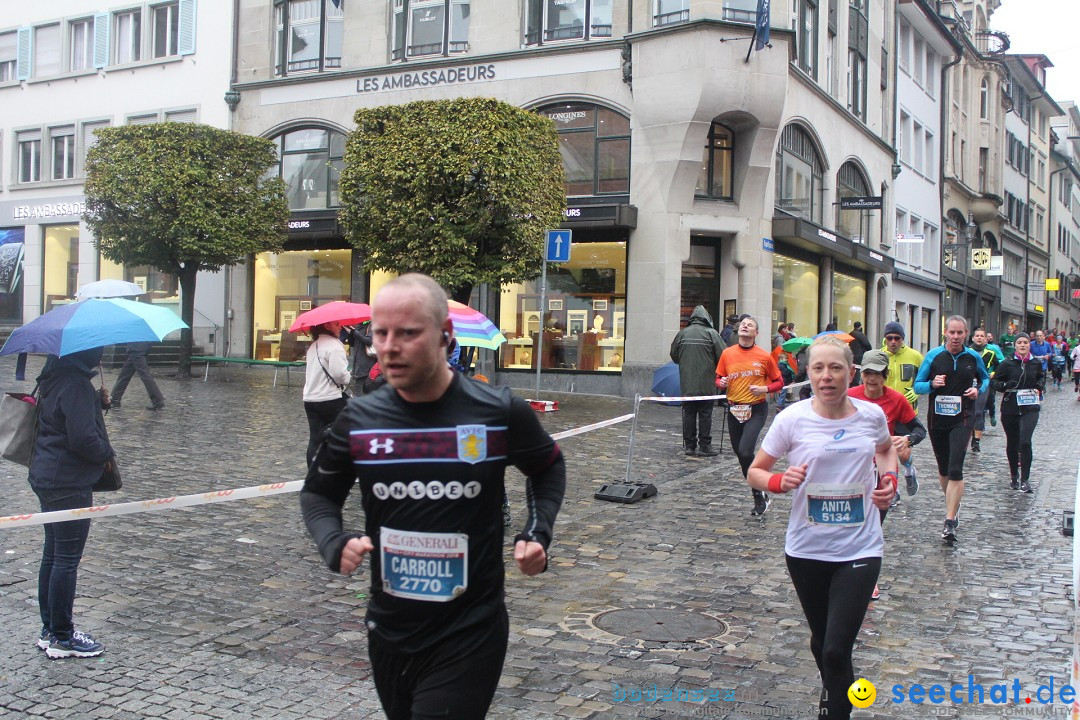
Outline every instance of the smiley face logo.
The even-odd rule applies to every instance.
[[[868,707],[874,703],[876,699],[876,689],[874,685],[864,678],[860,678],[849,687],[847,695],[852,705],[858,708],[863,709]]]

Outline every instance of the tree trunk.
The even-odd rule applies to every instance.
[[[178,275],[181,288],[181,317],[188,327],[181,330],[181,340],[177,376],[183,378],[190,378],[191,353],[193,341],[192,331],[194,315],[194,301],[196,286],[197,264],[188,262]]]
[[[466,305],[468,305],[469,301],[474,285],[472,284],[466,284],[454,288],[451,293],[451,299]]]

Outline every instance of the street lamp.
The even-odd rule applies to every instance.
[[[975,238],[978,227],[973,218],[973,214],[969,211],[968,221],[963,229],[964,239],[964,243],[956,243],[959,245],[971,245]]]

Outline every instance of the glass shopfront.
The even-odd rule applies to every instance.
[[[627,242],[623,241],[609,242],[581,242],[574,244],[569,263],[548,265],[546,307],[540,308],[540,279],[523,283],[506,285],[502,288],[498,326],[508,341],[500,351],[499,367],[506,369],[536,369],[538,359],[535,352],[543,330],[540,366],[545,369],[620,372],[624,358]]]
[[[158,270],[149,266],[125,266],[109,260],[104,257],[99,257],[99,279],[116,279],[131,282],[141,287],[146,294],[140,299],[158,306],[168,307],[179,317],[182,313],[178,276]]]
[[[22,325],[23,285],[22,281],[25,231],[23,227],[16,228],[0,229],[0,323]]]
[[[300,313],[329,302],[339,300],[349,300],[351,296],[352,250],[315,250],[311,251],[290,251],[278,253],[259,253],[255,257],[253,319],[254,357],[258,359],[303,360],[310,340],[307,335],[289,332],[288,328]]]
[[[836,271],[833,275],[833,320],[839,330],[850,330],[856,321],[866,323],[866,280],[847,273]]]
[[[819,269],[818,264],[775,253],[773,260],[773,286],[772,299],[773,315],[771,325],[759,318],[761,332],[771,332],[780,322],[794,322],[797,334],[801,336],[812,336],[818,332],[819,314]]]
[[[43,281],[43,311],[47,312],[57,306],[69,302],[74,299],[79,283],[78,273],[79,265],[79,227],[77,224],[44,226]]]

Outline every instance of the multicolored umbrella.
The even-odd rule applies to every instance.
[[[855,340],[853,336],[845,332],[837,330],[831,330],[822,332],[814,336],[814,339],[820,338],[826,336],[834,336],[838,339],[844,342],[849,343]]]
[[[460,346],[479,347],[494,350],[506,342],[506,338],[486,316],[469,306],[449,299],[448,304],[449,314],[454,326],[454,334]]]
[[[304,331],[316,326],[331,322],[339,322],[345,325],[357,324],[371,319],[371,307],[365,303],[355,303],[343,301],[333,301],[300,314],[287,330],[294,333]]]
[[[104,279],[83,285],[76,294],[76,299],[83,300],[93,298],[128,298],[146,294],[145,290],[135,283],[116,279]]]
[[[59,306],[14,331],[0,350],[0,355],[20,353],[42,353],[62,356],[88,349],[127,342],[157,342],[176,330],[188,327],[176,314],[167,308],[123,299],[90,299]]]

